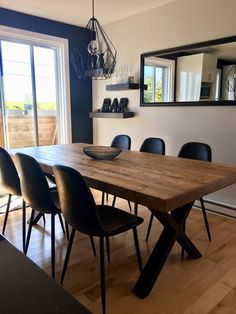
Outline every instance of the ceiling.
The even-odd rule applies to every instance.
[[[13,0],[0,0],[1,7],[25,13],[42,17],[67,23],[80,26],[85,26],[92,14],[92,0]],[[106,24],[143,12],[178,0],[104,0],[95,0],[95,16],[101,24]]]

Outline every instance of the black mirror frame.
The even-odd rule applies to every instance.
[[[192,49],[201,48],[223,44],[225,43],[236,42],[236,36],[227,37],[208,41],[193,44],[176,47],[162,50],[149,52],[141,54],[140,59],[140,86],[144,86],[144,63],[145,57],[150,57],[154,55],[163,56],[174,53],[179,53],[188,50]],[[143,103],[144,92],[144,88],[140,88],[140,107],[159,107],[182,106],[236,106],[236,101],[232,100],[208,101],[203,101],[173,102],[163,102]],[[176,72],[175,75],[176,77]]]

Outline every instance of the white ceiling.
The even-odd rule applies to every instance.
[[[22,12],[25,13],[42,17],[67,23],[80,26],[85,26],[91,16],[92,8],[92,0],[0,0],[0,7]],[[95,0],[95,16],[101,24],[107,24],[151,9],[178,0]]]

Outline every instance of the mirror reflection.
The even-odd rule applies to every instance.
[[[141,91],[141,105],[155,105],[169,103],[188,102],[203,105],[209,105],[209,103],[220,102],[227,104],[224,102],[234,102],[236,99],[236,37],[229,37],[231,38],[222,39],[205,43],[182,47],[158,52],[148,53],[141,55],[141,84],[146,84],[149,89]]]

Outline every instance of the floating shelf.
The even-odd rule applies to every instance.
[[[134,112],[125,112],[121,113],[109,112],[90,112],[89,114],[90,118],[110,118],[123,119],[130,118],[134,117]]]
[[[147,85],[141,85],[137,83],[122,83],[120,84],[116,84],[106,85],[106,90],[109,91],[115,91],[126,90],[130,90],[142,88],[145,90],[147,90]]]

